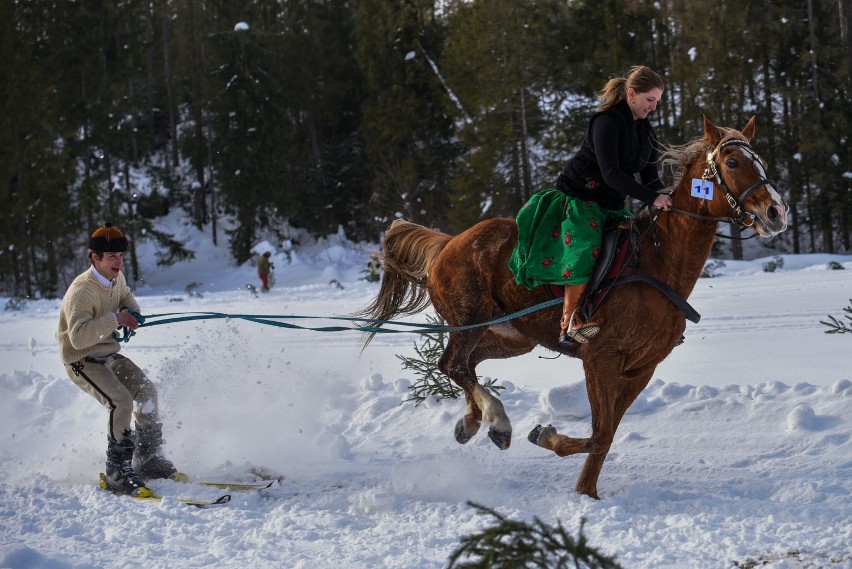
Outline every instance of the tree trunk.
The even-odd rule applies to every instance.
[[[852,72],[852,38],[850,38],[850,30],[852,30],[852,0],[838,0],[838,5],[840,32],[841,39],[845,46],[846,56],[848,69]]]
[[[171,65],[170,42],[170,28],[169,24],[170,12],[168,8],[168,2],[166,2],[163,11],[163,22],[162,35],[164,59],[164,75],[166,91],[166,98],[168,111],[171,143],[172,164],[174,169],[179,168],[179,143],[177,133],[177,110],[174,98],[174,91]]]
[[[743,242],[739,238],[741,235],[740,227],[734,224],[730,224],[730,231],[732,239],[731,242],[731,248],[732,258],[735,260],[743,260]]]
[[[120,228],[126,235],[129,245],[129,261],[131,268],[130,272],[133,289],[141,278],[141,274],[139,262],[136,251],[136,242],[138,234],[136,223],[136,201],[130,179],[129,165],[127,160],[124,160],[123,171],[125,190],[130,208],[130,214],[128,218],[126,227]]]

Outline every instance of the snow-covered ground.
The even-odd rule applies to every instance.
[[[767,258],[725,264],[716,278],[700,280],[690,300],[703,317],[699,324],[688,324],[686,342],[664,361],[621,425],[599,482],[600,502],[572,491],[585,456],[560,458],[527,442],[526,435],[536,423],[552,423],[562,432],[581,435],[591,430],[580,362],[540,351],[513,360],[483,363],[478,372],[506,387],[500,394],[516,430],[512,446],[502,453],[482,433],[463,447],[454,442],[453,427],[465,407],[459,399],[404,404],[412,378],[396,356],[414,356],[415,334],[381,334],[363,353],[357,332],[325,333],[269,327],[242,320],[209,320],[145,327],[123,348],[159,385],[170,459],[195,479],[252,481],[252,470],[284,477],[281,484],[263,492],[235,493],[230,505],[205,511],[183,505],[171,496],[211,497],[219,492],[163,481],[152,486],[167,497],[162,503],[143,503],[105,493],[95,485],[104,461],[106,412],[66,378],[54,339],[59,301],[30,301],[21,310],[0,312],[0,562],[2,568],[440,568],[463,537],[495,522],[466,505],[469,500],[514,519],[558,521],[575,534],[583,518],[589,542],[627,567],[852,567],[852,336],[824,334],[827,314],[840,317],[852,294],[852,255],[783,255],[784,266],[771,273],[762,271]],[[166,269],[146,269],[146,283],[136,292],[145,314],[200,311],[317,316],[345,315],[369,303],[379,286],[360,280],[370,249],[333,239],[294,251],[292,264],[275,252],[277,286],[255,298],[244,285],[258,282],[252,266],[230,267],[224,252],[215,250],[188,231],[182,238],[199,252],[196,262]],[[340,324],[332,320],[292,321],[307,326]],[[202,297],[189,297],[184,287],[198,282]],[[847,270],[827,270],[828,261],[839,261]],[[409,320],[427,322],[425,313]]]

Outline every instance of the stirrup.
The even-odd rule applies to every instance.
[[[567,331],[566,335],[575,341],[582,344],[587,343],[599,333],[601,329],[599,324],[595,323],[587,323],[575,329],[573,328]]]
[[[558,342],[558,346],[565,348],[575,342],[581,344],[586,344],[600,332],[601,328],[599,324],[595,323],[587,323],[575,328],[561,331]]]
[[[600,331],[600,325],[593,322],[584,323],[575,328],[575,319],[579,306],[571,313],[566,322],[566,314],[564,311],[560,323],[560,335],[558,341],[559,346],[565,348],[569,346],[573,342],[584,344],[596,336]]]

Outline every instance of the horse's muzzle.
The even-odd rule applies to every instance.
[[[769,206],[764,214],[759,216],[758,232],[765,237],[772,237],[781,233],[787,229],[787,214],[789,207],[785,204],[774,204]]]

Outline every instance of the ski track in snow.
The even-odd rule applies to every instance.
[[[840,312],[852,293],[846,271],[819,272],[805,265],[769,275],[734,263],[729,275],[701,280],[690,300],[703,315],[701,323],[687,325],[687,341],[663,364],[622,421],[599,481],[600,502],[573,492],[585,455],[560,458],[525,441],[535,424],[553,424],[561,433],[588,437],[592,428],[581,365],[573,359],[546,360],[530,355],[484,366],[480,373],[506,387],[499,393],[515,429],[511,448],[501,453],[486,437],[487,425],[464,447],[453,441],[453,427],[465,408],[461,399],[401,404],[413,379],[402,368],[396,354],[413,356],[414,334],[380,334],[362,354],[358,333],[336,334],[274,329],[238,320],[184,323],[141,330],[124,348],[159,384],[170,458],[197,479],[250,481],[253,467],[284,477],[283,483],[261,492],[234,492],[230,505],[199,511],[168,497],[214,498],[224,491],[163,481],[152,485],[167,497],[160,503],[141,503],[97,489],[97,473],[103,466],[105,412],[65,378],[53,340],[57,301],[32,302],[23,312],[0,314],[0,420],[3,436],[0,457],[0,567],[54,569],[158,567],[440,568],[462,537],[493,523],[465,503],[470,500],[517,519],[561,522],[573,533],[584,518],[589,542],[630,568],[755,566],[775,568],[852,567],[852,353],[849,335],[825,335],[819,320]],[[145,313],[204,310],[238,313],[345,314],[363,306],[377,289],[351,278],[337,293],[324,286],[284,286],[255,301],[244,291],[207,294],[202,300],[170,303],[169,296],[140,297]],[[408,321],[426,322],[424,313]],[[852,269],[852,257],[839,258]]]

